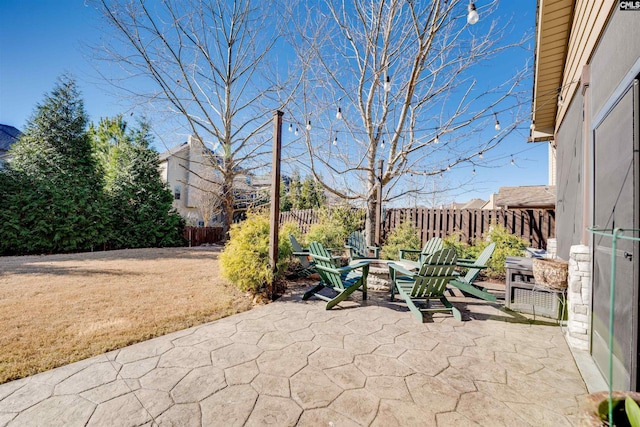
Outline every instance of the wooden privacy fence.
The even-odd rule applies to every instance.
[[[297,223],[300,228],[302,232],[306,234],[309,230],[310,226],[319,222],[319,216],[317,211],[313,209],[307,209],[305,210],[299,210],[284,212],[280,212],[280,224],[287,222],[292,222]]]
[[[199,246],[203,244],[210,244],[222,241],[223,237],[222,227],[205,227],[185,226],[183,237],[188,241],[188,246]]]
[[[409,222],[419,230],[423,244],[432,237],[439,237],[443,238],[453,234],[458,233],[463,241],[470,243],[484,235],[492,224],[499,224],[504,226],[508,232],[523,238],[533,247],[546,249],[547,239],[555,237],[555,211],[542,209],[526,210],[517,209],[507,210],[468,210],[413,208],[395,208],[384,210],[382,237],[383,243],[394,228],[405,222]],[[309,210],[282,212],[280,218],[281,223],[289,221],[296,222],[304,233],[308,232],[309,226],[319,221],[317,212]]]
[[[460,235],[462,241],[470,243],[474,240],[482,237],[489,229],[492,224],[499,224],[504,226],[508,232],[518,236],[529,242],[530,247],[546,249],[547,239],[555,237],[555,211],[542,209],[481,210],[432,209],[420,208],[386,209],[383,224],[382,239],[385,240],[391,231],[397,226],[405,222],[411,223],[420,231],[423,244],[432,237],[439,237],[443,238],[456,233]]]

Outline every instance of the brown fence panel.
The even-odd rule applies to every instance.
[[[183,233],[184,238],[188,241],[188,246],[199,246],[205,244],[211,244],[221,242],[223,239],[223,227],[204,227],[186,226]]]

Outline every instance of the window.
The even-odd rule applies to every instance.
[[[180,186],[176,186],[174,189],[174,200],[180,200],[181,196],[181,188]]]

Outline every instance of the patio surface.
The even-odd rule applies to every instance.
[[[500,309],[501,305],[460,297],[449,298],[462,311],[464,322],[456,322],[448,313],[425,317],[425,323],[419,323],[401,302],[389,303],[387,292],[369,291],[370,300],[361,305],[361,293],[328,312],[321,300],[300,301],[303,286],[295,286],[276,302],[214,322],[171,334],[0,386],[0,426],[212,426],[216,425],[389,426],[470,426],[569,426],[578,424],[578,409],[587,391],[559,326],[544,317],[536,320]]]

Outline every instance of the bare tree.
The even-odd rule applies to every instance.
[[[208,191],[223,208],[226,232],[232,222],[234,207],[234,178],[243,171],[263,165],[265,153],[270,151],[269,127],[274,109],[281,108],[277,79],[268,73],[275,68],[268,62],[269,56],[279,42],[280,34],[279,20],[274,19],[270,1],[248,0],[170,0],[159,2],[146,2],[142,0],[95,0],[109,26],[104,38],[104,45],[95,49],[101,59],[105,59],[124,70],[123,80],[108,76],[111,82],[159,110],[165,107],[180,119],[186,128],[201,144],[210,143],[205,151],[209,157],[208,165],[216,172],[203,180],[219,185],[219,192]]]
[[[304,78],[295,102],[289,105],[291,116],[296,117],[308,154],[311,170],[329,191],[345,199],[365,202],[367,209],[367,236],[372,240],[378,192],[382,190],[385,202],[415,194],[432,194],[433,182],[430,178],[446,173],[451,168],[464,165],[475,168],[485,153],[496,146],[528,116],[529,88],[522,88],[522,82],[529,74],[527,64],[522,64],[499,84],[483,84],[474,78],[474,70],[491,65],[490,60],[521,46],[530,36],[526,34],[512,42],[506,42],[505,32],[515,27],[509,23],[492,22],[487,18],[496,4],[482,8],[483,24],[471,27],[466,20],[468,2],[460,0],[376,0],[363,2],[358,0],[326,0],[319,5],[292,7],[291,15],[302,17],[295,22],[292,40]],[[384,160],[382,179],[378,179],[379,160]]]

